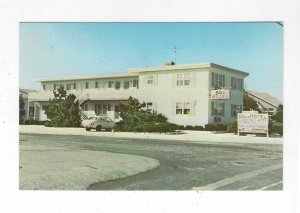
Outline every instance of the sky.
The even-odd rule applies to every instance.
[[[179,64],[194,64],[211,62],[249,73],[245,80],[245,89],[268,93],[282,101],[283,97],[283,27],[275,22],[266,22],[256,23],[246,22],[242,23],[20,23],[20,50],[19,54],[20,60],[19,69],[20,89],[40,89],[39,83],[34,80],[66,76],[91,75],[126,72],[130,68],[158,66],[163,66],[165,61],[172,60]]]

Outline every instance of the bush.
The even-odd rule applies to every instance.
[[[155,132],[160,133],[165,132],[163,133],[170,132],[174,132],[176,128],[176,125],[171,123],[163,123],[147,122],[143,122],[133,126],[126,124],[124,123],[126,122],[120,122],[118,123],[117,123],[114,129],[115,131],[124,132],[149,132],[147,133]]]
[[[25,123],[27,125],[44,125],[45,123],[45,121],[31,120],[26,120]]]
[[[194,127],[190,125],[186,125],[188,126],[185,126],[185,130],[194,130]]]
[[[233,133],[237,133],[238,129],[237,121],[231,121],[228,126],[228,131]]]
[[[203,126],[194,126],[194,130],[203,131],[204,130]]]
[[[205,131],[227,131],[227,125],[221,124],[213,125],[215,124],[206,124],[205,127]]]
[[[275,123],[270,125],[269,126],[269,133],[276,133],[281,135],[282,137],[283,133],[283,124],[281,123]]]

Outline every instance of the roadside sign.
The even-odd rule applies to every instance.
[[[256,111],[246,111],[248,112],[243,111],[242,113],[238,113],[238,119],[237,117],[238,127],[238,134],[242,132],[243,133],[260,133],[267,134],[268,137],[268,125],[269,121],[268,114],[260,114],[257,112],[256,114]]]

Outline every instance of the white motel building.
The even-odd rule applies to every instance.
[[[75,77],[54,78],[39,80],[42,89],[38,92],[32,92],[28,94],[28,103],[26,103],[26,120],[46,120],[47,118],[44,111],[53,95],[53,90],[63,86],[67,92],[76,95],[83,111],[94,111],[96,115],[103,115],[114,114],[114,118],[118,119],[119,104],[128,100],[130,96],[137,98],[141,102],[145,102],[148,109],[163,114],[168,117],[169,121],[181,125],[188,125],[225,124],[236,119],[237,113],[243,110],[243,86],[244,78],[249,75],[248,73],[219,65],[212,63],[177,65],[173,62],[168,62],[163,66],[158,67],[136,68],[130,69],[125,73],[102,75]]]

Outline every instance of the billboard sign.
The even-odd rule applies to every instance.
[[[228,99],[230,98],[230,91],[228,90],[222,89],[218,89],[220,90],[211,90],[211,99],[215,100],[219,100]]]
[[[241,133],[259,133],[268,134],[268,122],[269,124],[268,114],[261,114],[257,113],[254,111],[249,111],[245,112],[243,111],[242,113],[238,113],[238,119],[237,117],[238,127],[238,132]]]

